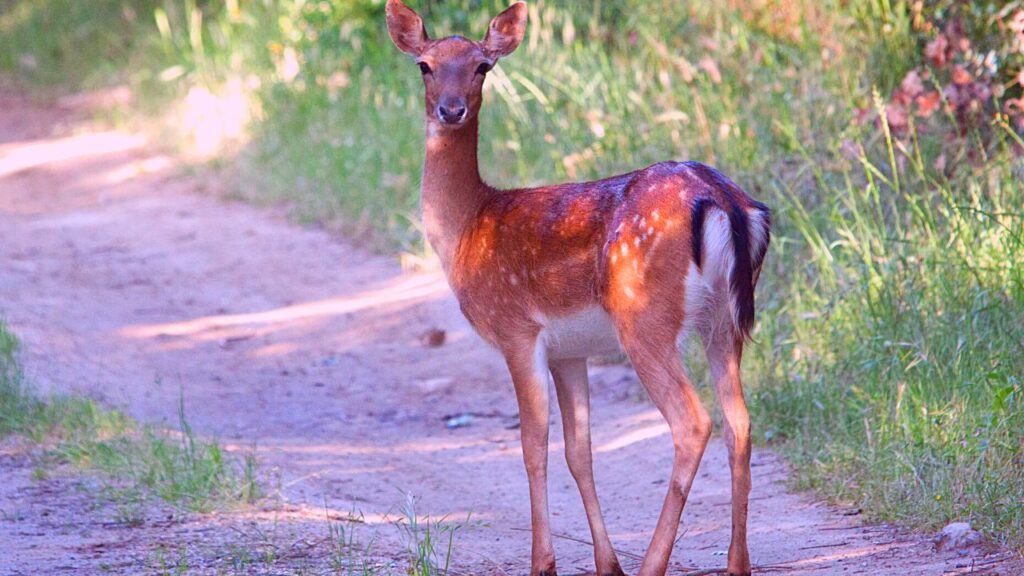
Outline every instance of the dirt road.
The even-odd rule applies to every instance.
[[[292,225],[278,212],[224,201],[136,135],[89,130],[72,111],[34,105],[10,89],[0,90],[0,313],[24,342],[27,378],[42,391],[83,393],[149,422],[176,422],[179,395],[183,393],[193,428],[240,451],[256,443],[262,464],[283,505],[261,511],[187,516],[162,523],[154,511],[140,529],[120,526],[102,509],[93,509],[76,479],[31,480],[28,462],[9,444],[0,453],[3,481],[0,497],[0,574],[147,573],[170,541],[191,547],[189,567],[196,573],[215,572],[219,556],[202,547],[250,529],[302,542],[311,573],[326,569],[315,537],[327,532],[325,515],[363,514],[359,537],[385,552],[399,547],[391,522],[410,492],[418,499],[417,512],[459,521],[472,512],[471,522],[459,531],[454,562],[459,574],[525,574],[529,565],[528,498],[515,419],[513,391],[500,359],[472,334],[438,274],[402,272],[393,258],[372,255],[326,233]],[[857,517],[785,490],[785,469],[768,449],[754,449],[750,549],[760,574],[966,574],[974,564],[987,573],[1020,574],[1019,568],[980,550],[967,555],[933,553],[926,538],[859,524]],[[636,380],[621,367],[593,368],[596,474],[612,537],[628,570],[635,570],[659,510],[671,461],[671,445],[661,417],[640,396]],[[723,445],[715,439],[706,454],[686,510],[674,558],[678,570],[724,566],[729,526],[728,470]],[[584,512],[561,455],[561,428],[553,413],[550,492],[561,572],[585,571],[592,563]],[[437,349],[421,345],[420,335],[432,327],[447,330],[447,342]],[[449,431],[442,417],[462,413],[476,414],[470,426]]]

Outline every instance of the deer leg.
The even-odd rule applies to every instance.
[[[732,533],[728,556],[728,574],[735,576],[751,574],[751,566],[747,544],[747,520],[749,495],[751,488],[750,462],[751,454],[750,419],[745,403],[740,374],[740,366],[743,342],[741,338],[729,327],[702,331],[702,337],[717,395],[723,410],[725,439],[728,450],[732,482]]]
[[[577,484],[587,516],[594,544],[597,576],[623,576],[619,561],[609,539],[598,499],[594,480],[589,418],[590,412],[588,379],[586,359],[552,361],[549,365],[553,376],[563,423],[565,443],[565,454],[568,466]]]
[[[538,353],[536,337],[526,344],[506,351],[505,358],[512,377],[518,403],[521,426],[521,440],[524,462],[528,478],[530,495],[532,534],[531,576],[556,576],[555,556],[552,541],[547,498],[547,467],[549,424],[549,404],[547,375],[544,368],[543,355]]]
[[[681,516],[689,492],[712,429],[710,417],[689,382],[674,342],[658,347],[647,341],[623,342],[643,385],[669,425],[674,445],[674,457],[668,490],[655,532],[640,569],[639,576],[661,576],[665,574],[673,548]]]

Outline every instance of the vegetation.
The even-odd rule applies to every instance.
[[[253,503],[260,495],[254,454],[239,460],[225,453],[218,444],[197,439],[185,418],[183,402],[179,409],[179,429],[174,432],[150,426],[140,426],[122,412],[103,409],[89,399],[59,396],[41,402],[24,383],[16,357],[18,341],[0,321],[0,436],[19,435],[41,448],[37,475],[47,475],[54,465],[66,464],[106,479],[101,496],[114,504],[116,520],[130,526],[145,521],[146,504],[153,496],[183,509],[203,512],[219,507]],[[383,560],[373,551],[373,541],[359,538],[356,529],[365,522],[356,512],[342,519],[326,519],[328,563],[333,573],[346,576],[382,576],[408,574],[419,576],[447,576],[457,533],[471,526],[468,517],[463,523],[421,516],[415,512],[415,499],[408,493],[400,508],[401,516],[392,523],[407,548],[400,560]],[[155,549],[147,563],[158,574],[186,574],[192,566],[224,565],[224,573],[249,574],[254,570],[275,571],[284,568],[312,568],[313,559],[293,553],[297,543],[287,541],[273,529],[269,533],[255,526],[253,534],[242,534],[239,540],[204,552],[189,544]]]
[[[500,186],[597,177],[674,157],[713,162],[776,210],[775,237],[759,293],[761,321],[748,355],[750,399],[758,429],[793,462],[797,483],[861,505],[871,515],[925,528],[962,518],[1013,546],[1024,547],[1024,390],[1024,215],[1021,66],[1024,55],[1024,7],[1018,2],[927,0],[701,2],[598,0],[590,2],[532,2],[527,42],[490,74],[482,128],[484,175]],[[340,224],[349,231],[371,231],[381,245],[416,250],[420,243],[415,214],[422,141],[420,88],[416,67],[389,45],[380,0],[176,2],[149,0],[98,0],[85,9],[70,1],[0,0],[0,64],[33,83],[95,86],[126,82],[152,111],[169,102],[244,102],[251,140],[238,157],[240,192],[259,201],[289,201],[305,218]],[[500,0],[411,1],[425,14],[431,33],[481,35]],[[171,114],[189,114],[188,107],[170,106]]]
[[[133,525],[144,520],[144,504],[153,496],[186,510],[209,511],[215,506],[252,502],[259,495],[254,454],[239,461],[224,452],[218,443],[196,439],[184,415],[184,403],[179,410],[179,430],[171,431],[151,426],[141,426],[121,412],[100,407],[91,400],[79,397],[57,396],[43,401],[34,396],[22,380],[15,357],[17,341],[0,322],[0,435],[17,434],[38,445],[42,450],[36,471],[39,476],[46,475],[56,464],[67,464],[79,469],[97,473],[106,480],[102,495],[117,505],[116,514],[120,521]]]
[[[217,569],[217,574],[334,574],[338,576],[447,576],[456,534],[470,525],[468,517],[465,522],[451,522],[445,518],[437,519],[416,515],[414,498],[408,493],[400,511],[401,516],[381,527],[395,530],[407,548],[403,551],[379,554],[374,540],[381,534],[378,527],[367,527],[362,514],[354,513],[339,518],[329,515],[326,519],[327,537],[310,543],[306,534],[295,540],[296,535],[288,530],[280,530],[277,521],[265,527],[254,524],[250,530],[235,530],[240,534],[227,542],[215,542],[208,546],[183,544],[159,547],[149,558],[148,565],[159,575],[186,574],[198,567]],[[363,530],[372,530],[369,538]]]

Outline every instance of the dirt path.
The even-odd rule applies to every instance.
[[[126,530],[91,508],[73,479],[36,482],[15,446],[0,450],[4,481],[0,497],[0,573],[139,573],[166,540],[201,542],[231,526],[268,526],[306,542],[310,559],[319,557],[313,536],[326,532],[325,514],[363,513],[366,523],[359,528],[383,551],[398,545],[388,526],[409,491],[418,498],[418,513],[458,520],[472,512],[472,524],[459,532],[455,564],[461,574],[526,574],[529,553],[527,489],[514,422],[514,396],[500,359],[471,333],[439,275],[403,273],[392,259],[368,254],[322,232],[293,226],[275,212],[218,200],[135,135],[82,131],[70,112],[36,107],[9,90],[0,90],[0,313],[24,342],[26,375],[39,389],[85,394],[149,422],[176,422],[178,397],[183,392],[192,426],[241,450],[256,441],[264,470],[275,471],[285,505],[270,513],[200,515]],[[856,518],[784,489],[785,470],[769,450],[755,449],[750,544],[753,560],[765,574],[936,574],[968,572],[973,563],[1002,574],[1024,573],[979,551],[966,556],[933,553],[926,539],[859,524]],[[655,409],[640,400],[636,381],[620,367],[595,367],[594,392],[596,474],[610,529],[628,570],[636,569],[662,500],[671,456],[667,430]],[[724,567],[728,536],[728,473],[724,447],[716,439],[708,449],[692,493],[674,558],[679,567]],[[560,568],[567,574],[593,565],[588,547],[573,540],[590,538],[577,492],[561,458],[561,429],[553,414],[550,491]],[[418,336],[434,326],[448,331],[445,346],[423,347]],[[446,430],[442,416],[463,412],[478,414],[470,427]],[[214,569],[200,560],[190,565],[197,573]]]

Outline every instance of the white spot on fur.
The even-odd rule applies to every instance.
[[[623,256],[627,256],[629,252],[629,247],[627,243],[626,242],[622,242],[620,246],[620,251],[622,255]]]

